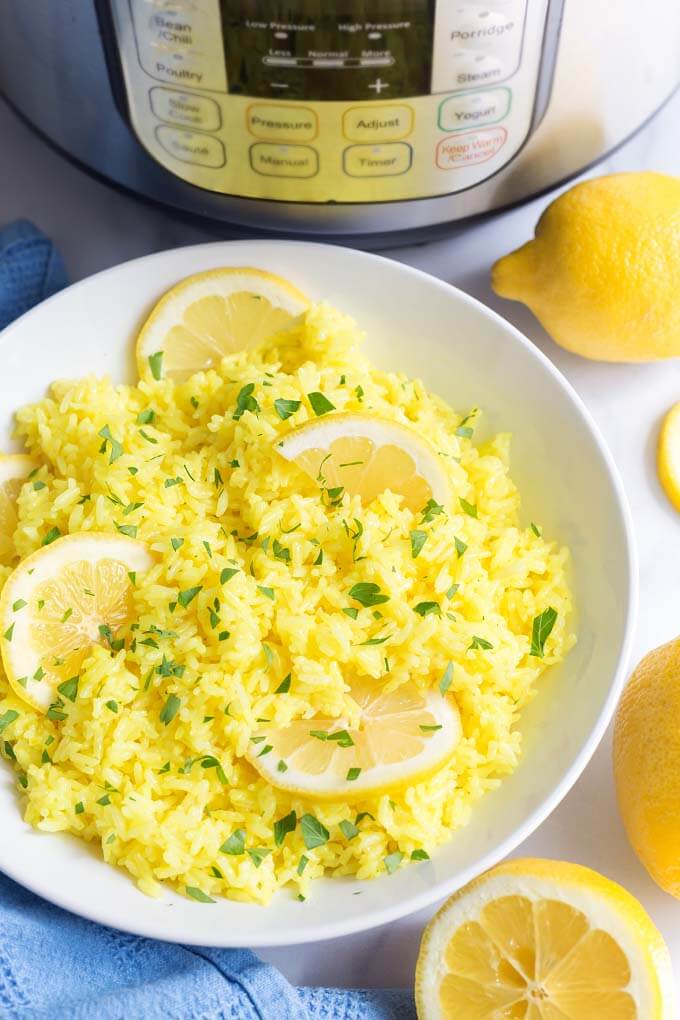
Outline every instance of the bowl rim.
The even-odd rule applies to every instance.
[[[12,863],[12,854],[0,846],[0,871],[35,894],[77,916],[136,935],[170,943],[230,948],[247,947],[282,947],[332,939],[369,930],[393,922],[439,902],[509,855],[548,818],[580,777],[600,743],[611,720],[623,688],[635,633],[639,592],[638,560],[631,512],[619,470],[592,415],[574,387],[545,353],[509,321],[484,303],[450,283],[399,260],[345,246],[277,238],[273,239],[215,241],[165,249],[121,262],[75,282],[33,307],[0,331],[0,351],[37,311],[58,303],[65,293],[100,285],[122,268],[136,266],[141,271],[150,263],[181,254],[189,260],[205,252],[242,247],[263,249],[294,247],[308,251],[311,257],[323,258],[324,251],[339,250],[367,263],[385,263],[421,281],[425,286],[437,288],[505,331],[507,337],[541,365],[568,397],[584,423],[607,471],[621,519],[627,567],[627,601],[621,645],[612,672],[608,693],[586,740],[558,784],[502,842],[448,879],[438,881],[417,894],[343,921],[321,921],[295,929],[293,939],[283,931],[264,930],[245,939],[236,933],[229,940],[177,935],[166,922],[165,929],[142,915],[133,917],[130,924],[123,924],[115,909],[96,903],[83,903],[36,874],[28,875]]]

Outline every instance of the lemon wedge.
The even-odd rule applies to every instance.
[[[444,766],[455,750],[462,734],[459,711],[454,699],[434,691],[423,691],[410,682],[389,693],[372,681],[354,684],[349,692],[358,707],[351,719],[315,717],[295,720],[282,727],[265,727],[252,738],[247,757],[257,770],[273,785],[284,790],[325,799],[354,799],[417,783]]]
[[[255,347],[280,330],[309,307],[309,299],[284,278],[260,269],[225,267],[196,274],[183,279],[160,298],[139,333],[136,349],[139,373],[143,378],[164,376],[182,380],[199,371],[217,366],[225,355]]]
[[[421,510],[431,498],[443,506],[451,501],[450,483],[435,450],[416,430],[399,423],[364,414],[337,413],[310,421],[291,431],[277,446],[281,456],[294,463],[326,489],[333,490],[340,488],[352,495],[359,495],[365,506],[387,489],[403,497],[403,504],[414,512]]]
[[[26,478],[38,466],[30,456],[23,454],[0,455],[0,564],[9,564],[15,558],[15,551],[13,537],[17,524],[16,501],[21,488]]]
[[[119,629],[130,620],[133,579],[130,574],[147,571],[154,562],[144,543],[122,536],[87,532],[65,536],[41,548],[21,562],[7,580],[0,598],[0,644],[4,669],[10,684],[20,698],[42,711],[46,711],[55,698],[58,687],[76,676],[90,648],[97,642],[109,647]]]
[[[429,923],[422,940],[416,974],[415,994],[419,1020],[572,1020],[671,1020],[673,988],[670,958],[663,939],[638,901],[622,887],[583,866],[551,860],[511,860],[485,873],[452,896]]]

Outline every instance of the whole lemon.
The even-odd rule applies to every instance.
[[[680,638],[649,653],[636,668],[623,694],[616,715],[613,750],[614,773],[620,811],[631,845],[652,878],[665,890],[680,899]]]
[[[680,178],[657,173],[642,172],[617,174],[586,181],[569,189],[548,206],[538,221],[534,239],[499,260],[492,268],[492,287],[500,296],[525,302],[557,343],[573,352],[594,360],[627,362],[644,361],[680,356]]]

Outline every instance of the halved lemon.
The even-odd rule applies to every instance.
[[[0,564],[9,564],[15,556],[13,537],[17,524],[16,501],[21,488],[28,475],[37,467],[37,463],[29,455],[21,454],[0,454]]]
[[[429,923],[422,940],[416,974],[415,993],[419,1020],[649,1020],[671,1020],[673,988],[670,958],[663,939],[638,901],[622,887],[583,866],[551,860],[510,860],[479,877],[452,896]]]
[[[327,799],[354,799],[408,785],[422,780],[445,765],[457,747],[462,733],[459,711],[455,700],[436,691],[422,691],[410,682],[388,693],[373,681],[353,684],[350,693],[358,708],[352,719],[317,717],[294,721],[283,727],[263,727],[252,739],[247,757],[259,772],[276,787],[301,794]]]
[[[443,506],[451,501],[451,487],[440,458],[430,444],[414,429],[402,424],[366,414],[337,413],[308,422],[293,430],[278,443],[278,450],[286,459],[295,463],[308,475],[328,489],[342,488],[351,495],[358,494],[366,505],[387,489],[403,497],[403,504],[414,512],[421,510],[431,498]]]
[[[680,403],[676,403],[665,416],[659,436],[657,452],[657,468],[660,481],[669,499],[676,509],[680,511]]]
[[[19,697],[44,712],[55,699],[55,691],[61,684],[77,675],[84,658],[95,642],[110,646],[120,628],[130,620],[133,574],[147,571],[154,561],[144,544],[124,536],[86,532],[65,536],[38,550],[21,562],[7,580],[0,599],[0,644],[4,669],[9,682]]]
[[[140,376],[169,377],[181,380],[196,372],[217,366],[224,355],[255,347],[280,330],[309,307],[309,299],[284,278],[260,269],[225,267],[196,274],[185,278],[164,294],[155,306],[142,328],[137,339],[137,357]]]

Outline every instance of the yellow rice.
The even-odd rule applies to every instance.
[[[323,875],[371,877],[385,873],[388,854],[431,853],[468,819],[472,804],[515,768],[522,749],[517,720],[547,666],[561,661],[572,642],[569,626],[570,597],[565,576],[568,553],[519,520],[520,497],[509,475],[509,435],[500,435],[482,446],[457,430],[463,418],[416,381],[372,369],[359,347],[361,335],[352,321],[325,305],[313,307],[301,324],[261,350],[225,358],[220,369],[197,374],[182,384],[161,380],[122,387],[94,377],[53,384],[49,397],[17,413],[17,433],[42,465],[43,488],[26,482],[19,497],[19,523],[14,539],[18,558],[36,550],[49,529],[115,531],[115,524],[132,524],[158,556],[158,564],[136,583],[137,628],[117,654],[97,645],[84,665],[77,700],[63,721],[48,719],[18,700],[0,672],[0,719],[10,708],[21,713],[3,732],[0,750],[18,772],[18,792],[27,821],[43,831],[68,831],[100,845],[105,860],[128,869],[144,892],[157,895],[165,882],[180,890],[266,903],[281,885],[307,897],[313,879]],[[426,782],[357,803],[321,802],[280,792],[259,776],[243,757],[260,718],[282,723],[294,717],[341,716],[350,678],[363,676],[393,687],[407,681],[436,688],[450,661],[454,665],[451,689],[461,711],[464,737],[450,763]],[[369,412],[414,426],[437,448],[457,494],[478,507],[478,519],[456,510],[424,526],[388,492],[366,508],[348,497],[335,510],[322,505],[317,485],[277,454],[274,441],[314,414],[305,395],[321,390],[339,411]],[[385,646],[362,646],[371,629],[341,612],[357,581],[375,581],[391,599],[380,609],[396,634]],[[327,844],[307,851],[299,827],[276,848],[272,825],[292,810],[314,815],[331,833]],[[530,655],[532,620],[550,605],[559,613],[542,658]],[[219,849],[236,829],[244,829],[246,848],[271,850],[268,855],[227,855]],[[233,417],[238,393],[250,382],[260,410]],[[106,424],[125,452],[111,465],[99,434]],[[412,558],[408,531],[420,525],[430,536],[417,559]],[[177,716],[167,727],[158,716],[171,692],[182,700]],[[300,411],[283,422],[274,409],[275,398],[301,401]],[[345,523],[356,516],[364,526],[356,557]],[[153,626],[179,635],[144,645],[138,637]],[[162,676],[156,669],[162,656],[185,667],[182,676]],[[411,607],[424,600],[440,602],[443,614],[420,617]],[[357,837],[347,840],[338,823],[363,813]],[[172,608],[180,590],[203,586],[188,608]],[[192,764],[204,755],[218,758],[224,772]],[[289,562],[271,555],[274,538],[291,552]],[[273,693],[289,672],[293,680],[288,694]],[[152,407],[155,421],[140,426],[137,415]],[[221,571],[236,564],[240,572],[221,585]],[[125,517],[121,510],[135,501],[144,505]],[[468,545],[462,557],[455,552],[455,537]],[[474,635],[493,646],[470,648]],[[309,859],[302,876],[297,871],[302,854]],[[0,588],[11,570],[0,566]],[[219,623],[210,617],[219,598]]]

